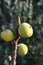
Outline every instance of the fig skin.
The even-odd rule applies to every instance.
[[[1,32],[1,37],[4,41],[8,42],[13,40],[14,36],[12,31],[8,29],[5,30]]]
[[[19,56],[23,56],[27,54],[28,53],[28,49],[27,45],[26,45],[22,43],[21,43],[19,44],[18,45],[17,52]]]
[[[32,36],[33,34],[33,29],[31,25],[25,22],[21,24],[20,25],[18,29],[18,32],[21,37],[27,38]]]

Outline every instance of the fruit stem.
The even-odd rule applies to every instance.
[[[12,61],[12,65],[16,65],[16,61],[17,53],[17,45],[20,38],[19,36],[14,40],[13,45],[13,52]]]
[[[20,17],[18,17],[18,22],[16,24],[16,28],[15,32],[16,32],[14,41],[12,45],[13,45],[13,49],[11,50],[13,50],[12,57],[12,65],[16,65],[16,61],[17,53],[17,48],[18,42],[20,38],[19,34],[18,33],[18,28],[20,24]]]

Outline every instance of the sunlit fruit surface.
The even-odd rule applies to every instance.
[[[19,44],[18,45],[17,52],[19,56],[23,56],[27,54],[28,53],[28,49],[27,45],[26,45],[22,43],[21,43]]]
[[[31,25],[25,22],[21,24],[20,25],[18,29],[18,32],[21,37],[27,38],[32,36],[33,34],[33,29]]]
[[[9,42],[9,41],[13,40],[14,36],[12,31],[8,29],[7,29],[1,32],[1,38],[5,41]]]

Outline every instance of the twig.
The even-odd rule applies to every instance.
[[[15,33],[16,31],[15,38],[13,44],[13,48],[12,59],[12,65],[16,65],[16,61],[17,53],[17,48],[18,42],[20,38],[20,36],[18,34],[18,27],[20,23],[20,18],[18,16],[18,21],[16,25],[17,26],[16,29]]]

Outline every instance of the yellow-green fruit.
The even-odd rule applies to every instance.
[[[21,43],[19,44],[18,45],[17,52],[19,56],[23,56],[27,54],[28,50],[28,48],[25,44]]]
[[[20,25],[18,29],[18,32],[21,37],[27,38],[32,36],[33,34],[33,29],[31,25],[25,22],[21,24]]]
[[[13,40],[14,36],[13,38],[13,32],[11,30],[7,29],[6,30],[1,32],[1,38],[5,41],[9,42],[9,41]]]

